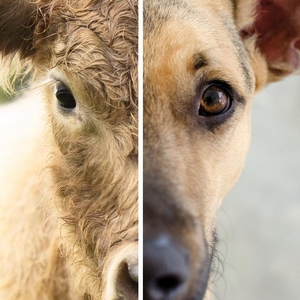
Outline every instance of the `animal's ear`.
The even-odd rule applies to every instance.
[[[36,16],[36,9],[37,5],[33,1],[21,0],[0,0],[0,51],[3,55],[19,53],[21,58],[24,58],[32,54],[32,39],[34,27]]]
[[[276,81],[292,73],[300,72],[300,0],[236,0],[236,21],[241,37],[245,40],[253,40],[262,57],[265,59],[267,67],[267,77],[266,82]]]

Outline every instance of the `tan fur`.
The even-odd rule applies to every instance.
[[[205,293],[209,279],[209,268],[215,245],[215,228],[217,211],[224,197],[237,181],[243,168],[250,142],[251,120],[251,108],[254,94],[269,82],[280,79],[268,72],[268,64],[255,46],[257,35],[243,40],[241,30],[251,25],[255,17],[254,13],[255,1],[247,0],[230,1],[226,0],[173,0],[169,1],[148,0],[144,2],[144,235],[144,267],[144,300],[159,299],[196,300],[209,298],[209,293]],[[217,84],[225,90],[229,87],[224,82],[230,85],[234,108],[229,113],[218,116],[199,116],[199,104],[205,88],[211,84]],[[174,262],[166,253],[163,257],[152,255],[149,249],[164,252],[157,246],[163,237],[165,249],[173,249],[178,246]],[[173,286],[167,288],[158,284],[163,275],[164,280],[177,276],[175,270],[179,274]],[[186,273],[181,273],[173,267],[178,261],[181,256]],[[167,261],[165,269],[159,274],[150,266],[162,264]],[[197,57],[199,61],[196,68]]]
[[[118,281],[122,265],[135,270],[129,270],[130,276],[136,276],[138,223],[137,218],[137,1],[95,1],[66,1],[55,0],[34,2],[20,1],[1,1],[0,6],[0,50],[4,55],[4,64],[13,62],[17,75],[26,66],[37,82],[35,90],[27,98],[20,110],[18,102],[1,110],[1,115],[20,115],[12,127],[2,123],[1,176],[0,202],[1,208],[0,226],[1,238],[0,299],[6,300],[61,299],[93,299],[98,300],[133,299],[137,297],[135,283],[129,288]],[[64,114],[59,107],[55,95],[55,86],[62,83],[71,90],[77,104],[72,114]],[[13,11],[23,8],[25,13],[15,21]],[[19,37],[17,22],[26,28]],[[27,119],[32,119],[33,125],[27,126]],[[23,129],[27,134],[19,136]]]
[[[203,70],[203,76],[209,80],[213,78],[225,78],[232,81],[235,85],[237,90],[246,97],[253,93],[254,87],[253,73],[246,61],[247,68],[251,75],[252,81],[250,91],[246,84],[246,80],[242,73],[238,58],[240,54],[236,52],[229,32],[222,22],[215,18],[213,24],[209,23],[210,17],[224,14],[224,8],[217,3],[213,5],[204,1],[201,6],[197,8],[197,1],[187,1],[193,13],[205,16],[207,23],[201,24],[194,21],[194,24],[189,24],[189,14],[184,9],[174,12],[170,6],[170,12],[166,12],[170,17],[167,24],[159,30],[159,35],[152,36],[152,32],[148,33],[147,22],[145,37],[145,57],[144,61],[145,69],[145,111],[144,120],[146,128],[146,140],[147,146],[152,147],[152,143],[157,147],[168,148],[168,144],[179,143],[186,146],[188,137],[184,137],[185,131],[181,124],[176,122],[168,109],[173,98],[169,96],[179,89],[188,89],[182,91],[182,95],[176,94],[180,99],[192,93],[188,88],[194,80],[195,72],[192,66],[192,60],[194,53],[203,52],[211,58],[211,65]],[[203,201],[203,205],[210,205],[206,209],[202,207],[200,216],[203,220],[208,239],[213,228],[215,212],[223,197],[235,182],[242,168],[249,142],[250,116],[251,101],[247,101],[246,109],[241,110],[230,122],[230,130],[220,127],[214,134],[204,133],[205,138],[192,142],[185,150],[193,155],[184,156],[184,160],[177,156],[172,158],[172,153],[164,149],[164,153],[168,153],[168,159],[161,164],[170,163],[176,165],[176,172],[185,177],[183,185],[186,193],[193,193],[198,194],[194,190],[199,186],[201,193],[206,193],[205,198],[215,194],[218,186],[216,201]],[[155,93],[162,94],[164,101],[153,101],[148,94],[148,87],[155,86]],[[185,165],[192,166],[197,166],[196,170],[189,169],[187,175],[185,171],[177,171],[180,166],[185,169]],[[212,26],[220,34],[212,38],[210,31]],[[158,116],[160,111],[165,111],[164,116],[151,121],[153,115]],[[171,142],[162,145],[158,145],[156,138]],[[235,153],[228,150],[234,148],[237,143],[244,146],[237,149]],[[199,167],[209,169],[200,171],[206,175],[199,178],[196,174],[200,172]],[[181,184],[178,177],[171,180],[176,184]],[[225,45],[222,49],[216,46],[221,42]],[[218,157],[222,157],[222,164],[217,164]],[[246,50],[242,50],[243,56],[248,57]],[[164,172],[170,172],[169,165]],[[217,147],[211,150],[212,143]],[[164,124],[163,130],[157,129]],[[148,143],[148,134],[150,134],[151,139]],[[214,156],[208,155],[213,150]],[[177,39],[173,39],[175,31]],[[192,182],[191,178],[195,178],[196,182]],[[231,72],[234,65],[235,73]],[[230,16],[229,8],[226,13]],[[225,180],[225,176],[231,180]],[[196,37],[192,40],[190,36]],[[151,17],[155,13],[151,12]],[[237,55],[232,55],[233,51]]]

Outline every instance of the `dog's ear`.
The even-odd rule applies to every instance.
[[[4,55],[19,53],[21,58],[24,58],[32,54],[33,51],[32,46],[32,40],[34,25],[36,18],[36,6],[37,5],[25,0],[0,0],[0,52]]]
[[[255,72],[261,72],[267,75],[265,83],[278,80],[292,73],[300,72],[300,0],[234,0],[236,9],[235,14],[237,27],[241,36],[245,41],[248,47],[251,47],[249,41],[253,42],[265,61],[267,69],[267,71],[254,69]],[[257,57],[252,59],[257,59]]]

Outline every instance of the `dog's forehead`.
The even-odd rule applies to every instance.
[[[144,0],[143,4],[144,14],[144,34],[148,35],[147,34],[158,29],[162,26],[168,21],[172,20],[181,21],[187,19],[193,22],[201,20],[205,21],[206,24],[209,16],[213,14],[214,18],[211,18],[212,23],[216,19],[222,17],[222,18],[229,15],[233,18],[234,10],[234,4],[229,0],[216,0],[212,1],[206,0],[161,0],[163,1],[155,0]]]
[[[231,1],[223,0],[216,0],[212,5],[212,1],[202,0],[195,1],[193,0],[172,0],[170,1],[146,1],[144,5],[144,53],[145,79],[150,73],[153,81],[153,73],[159,82],[160,80],[159,75],[163,69],[163,76],[175,70],[182,73],[189,69],[191,70],[197,64],[208,64],[217,77],[234,81],[238,90],[252,92],[253,88],[253,75],[248,62],[248,58],[242,42],[237,32],[233,18],[233,10]]]

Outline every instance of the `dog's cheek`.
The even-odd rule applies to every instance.
[[[219,189],[219,200],[217,204],[217,208],[220,206],[223,199],[236,183],[244,167],[248,150],[250,145],[251,135],[251,108],[252,104],[250,99],[247,104],[246,110],[240,113],[237,118],[233,120],[226,132],[220,137],[216,137],[219,139],[218,146],[215,151],[217,150],[219,161],[214,162],[219,166],[215,170],[215,180],[218,179]]]

